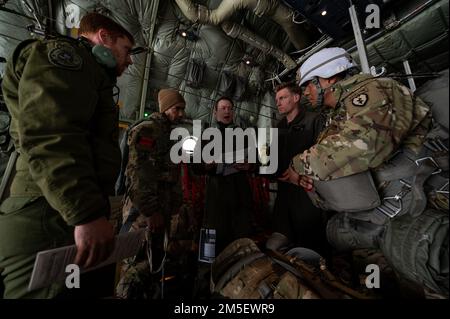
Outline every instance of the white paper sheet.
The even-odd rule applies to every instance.
[[[76,254],[76,246],[72,245],[39,252],[37,255],[32,274],[28,288],[29,291],[45,287],[57,282],[64,282],[69,273],[65,273],[66,265],[73,264]],[[84,269],[80,268],[81,273],[87,272],[122,260],[136,255],[144,239],[145,229],[140,229],[135,231],[117,235],[115,241],[115,247],[113,252],[108,259],[94,267]]]

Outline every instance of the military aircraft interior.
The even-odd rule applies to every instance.
[[[260,161],[247,171],[243,180],[234,180],[224,192],[222,182],[211,177],[207,166],[182,163],[178,167],[183,204],[164,232],[149,235],[148,228],[134,255],[109,265],[111,276],[103,282],[107,291],[101,298],[139,299],[448,299],[448,203],[449,51],[448,46],[449,0],[87,0],[0,0],[0,82],[6,82],[7,66],[17,46],[26,39],[77,38],[81,19],[88,13],[95,12],[107,16],[125,28],[135,38],[134,48],[129,52],[132,62],[118,79],[113,91],[114,102],[118,108],[119,143],[122,153],[122,172],[134,153],[123,146],[132,139],[132,129],[153,118],[153,113],[160,110],[160,89],[177,90],[185,102],[185,117],[174,126],[186,128],[190,135],[195,135],[197,122],[203,128],[217,126],[218,98],[225,97],[232,105],[232,122],[243,129],[275,129],[283,120],[278,101],[277,86],[283,83],[297,83],[307,75],[298,69],[324,48],[343,48],[359,73],[379,79],[388,78],[396,81],[431,108],[432,122],[441,129],[434,135],[445,141],[437,147],[446,159],[446,166],[430,155],[414,160],[417,167],[424,161],[434,163],[432,176],[440,185],[425,195],[434,194],[433,210],[412,221],[410,228],[398,226],[399,232],[394,232],[394,220],[407,218],[400,211],[410,204],[401,198],[426,183],[424,178],[402,179],[398,193],[387,195],[371,209],[388,216],[388,221],[376,228],[366,220],[347,218],[353,211],[323,210],[319,219],[323,226],[319,231],[327,232],[328,243],[320,244],[311,237],[286,244],[287,237],[276,230],[281,188],[278,175],[260,173],[268,161],[258,152]],[[222,214],[233,214],[228,206],[241,208],[248,205],[248,221],[239,220],[223,232],[240,229],[247,222],[251,230],[242,238],[232,238],[210,255],[216,232],[204,223],[215,209]],[[14,152],[14,135],[10,135],[11,115],[7,107],[6,96],[0,89],[0,144],[1,200],[12,176],[11,157]],[[119,176],[116,186],[116,194],[110,195],[111,220],[118,235],[145,228],[147,217],[123,213],[128,192],[117,187],[122,183]],[[338,221],[368,234],[383,234],[378,246],[363,245],[364,239],[352,239],[351,249],[338,249],[349,233],[339,233],[326,222],[336,220],[336,214],[346,214]],[[361,110],[371,99],[370,88],[352,97],[354,109]],[[2,266],[2,252],[0,248],[0,296],[9,292]],[[168,192],[157,201],[176,203],[175,197]],[[264,131],[266,138],[263,144],[270,148],[270,131]],[[285,209],[298,198],[285,197]],[[388,103],[399,104],[400,98],[388,97]],[[224,177],[240,175],[224,169]],[[340,201],[352,202],[356,192]],[[0,225],[5,214],[0,207]],[[295,159],[284,170],[297,165]],[[378,190],[388,184],[377,183]],[[413,248],[405,248],[408,244],[417,243]],[[307,190],[305,198],[313,195]],[[217,216],[218,224],[225,223]],[[123,174],[129,174],[129,165]]]

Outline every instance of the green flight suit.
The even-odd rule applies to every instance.
[[[90,51],[89,45],[81,41],[62,38],[42,41],[25,41],[18,46],[7,64],[2,87],[8,109],[12,117],[10,132],[19,156],[0,207],[0,267],[4,278],[6,298],[36,297],[41,298],[54,297],[61,289],[52,290],[44,289],[30,293],[26,291],[36,252],[72,243],[74,226],[86,223],[102,216],[108,216],[110,209],[107,195],[114,195],[114,186],[120,167],[120,150],[118,144],[118,111],[113,100],[113,89],[116,79],[113,70],[105,68],[98,63]]]

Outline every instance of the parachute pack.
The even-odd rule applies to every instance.
[[[372,295],[366,291],[358,291],[348,286],[342,282],[328,270],[322,257],[312,250],[305,248],[293,248],[284,254],[268,249],[263,252],[251,239],[241,238],[228,245],[216,259],[212,265],[211,276],[211,288],[213,294],[232,299],[372,299]]]

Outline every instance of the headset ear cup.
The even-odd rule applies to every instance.
[[[109,68],[115,68],[117,64],[117,62],[111,50],[101,45],[95,45],[92,49],[92,53],[96,59],[98,63],[104,65]]]

